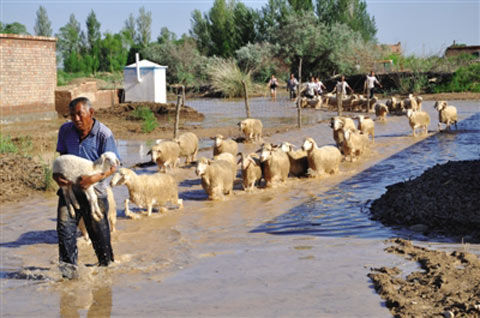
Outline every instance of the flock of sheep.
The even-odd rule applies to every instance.
[[[330,122],[336,146],[327,145],[319,147],[313,138],[305,138],[301,149],[294,150],[294,145],[287,142],[277,145],[265,143],[255,152],[247,154],[238,151],[238,143],[221,135],[214,136],[213,158],[209,159],[204,157],[196,160],[198,149],[198,137],[193,133],[187,132],[172,140],[158,140],[149,153],[152,159],[159,167],[159,173],[137,175],[132,169],[121,168],[112,176],[110,186],[126,185],[129,192],[129,198],[125,199],[125,213],[127,217],[135,218],[139,217],[130,211],[129,206],[130,201],[151,214],[153,208],[157,207],[164,213],[167,202],[181,209],[183,202],[178,197],[178,188],[175,178],[166,172],[177,166],[182,157],[187,165],[196,162],[196,174],[200,177],[202,186],[210,200],[219,200],[232,193],[238,165],[240,165],[243,189],[250,192],[264,180],[268,189],[286,181],[289,176],[298,177],[315,177],[331,175],[337,173],[342,160],[355,161],[368,149],[368,144],[374,142],[375,132],[375,124],[371,118],[359,114],[357,126],[352,118],[339,116],[333,117]],[[54,161],[53,172],[61,173],[68,179],[74,182],[80,176],[108,171],[112,165],[118,165],[118,160],[113,153],[105,153],[94,163],[75,156],[61,156]],[[421,110],[422,98],[410,95],[407,99],[399,101],[393,97],[384,104],[376,104],[375,109],[377,120],[385,121],[387,113],[406,114],[414,136],[416,128],[423,128],[426,133],[430,120],[429,114]],[[239,127],[248,142],[261,142],[263,126],[259,119],[248,118],[240,122]],[[434,108],[439,112],[439,126],[444,123],[447,129],[458,121],[456,108],[444,101],[435,102]],[[72,189],[62,188],[71,214],[75,213],[73,208],[78,208]],[[87,197],[90,201],[93,215],[97,220],[99,211],[93,189],[86,189]],[[109,220],[113,230],[117,213],[109,213]],[[111,202],[115,209],[113,197],[109,195]]]

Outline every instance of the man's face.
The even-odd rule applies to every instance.
[[[71,119],[75,126],[78,131],[84,132],[90,129],[92,125],[93,121],[93,110],[91,107],[88,111],[87,108],[81,103],[77,103],[73,109],[71,109],[70,114]]]

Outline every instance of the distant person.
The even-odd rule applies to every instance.
[[[272,100],[272,101],[276,101],[276,89],[278,86],[278,81],[274,75],[271,75],[271,77],[268,83],[268,87],[269,87]]]
[[[290,77],[287,82],[287,91],[289,91],[289,95],[291,100],[292,100],[296,98],[296,93],[297,87],[299,83],[297,79],[295,78],[293,73],[289,75],[291,76]]]
[[[320,97],[323,93],[323,89],[327,90],[326,89],[326,87],[319,79],[319,77],[316,77],[314,83],[315,81],[316,87],[316,95],[320,95]]]
[[[374,97],[375,85],[376,84],[380,87],[382,88],[382,86],[376,77],[374,71],[371,71],[369,75],[366,76],[366,79],[364,85],[364,89],[366,89],[368,99],[372,99]]]
[[[336,93],[337,105],[338,116],[342,115],[342,111],[343,97],[347,95],[347,88],[349,89],[352,94],[353,90],[345,80],[345,76],[341,75],[341,80],[337,82],[335,89]]]
[[[111,243],[109,224],[107,217],[108,206],[106,178],[115,172],[116,168],[112,167],[108,172],[81,177],[77,184],[73,185],[74,193],[80,205],[80,209],[76,210],[75,217],[70,216],[62,191],[56,192],[59,197],[57,211],[57,232],[58,236],[60,269],[64,278],[72,279],[78,277],[77,268],[78,251],[77,246],[77,228],[80,218],[83,218],[87,230],[97,257],[99,266],[108,266],[114,259]],[[88,98],[80,97],[70,101],[69,108],[71,121],[63,124],[59,131],[56,151],[63,155],[67,154],[74,155],[93,161],[97,160],[103,153],[109,151],[113,152],[119,157],[114,137],[111,130],[94,118],[94,111]],[[85,189],[96,182],[95,188],[98,198],[98,203],[104,216],[99,222],[95,221],[92,216],[89,203],[82,189]],[[54,174],[53,178],[59,186],[65,186],[71,183],[60,174]]]
[[[315,78],[312,76],[306,86],[304,96],[310,99],[311,99],[315,96],[316,92],[316,88],[317,86],[315,82]]]

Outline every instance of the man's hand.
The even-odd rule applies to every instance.
[[[116,167],[112,166],[107,172],[98,174],[81,176],[78,181],[79,186],[83,189],[86,189],[91,186],[91,185],[100,181],[114,173],[116,171]]]
[[[62,175],[58,173],[54,173],[52,177],[53,177],[54,181],[55,180],[59,187],[68,186],[72,184],[73,183],[63,177]]]

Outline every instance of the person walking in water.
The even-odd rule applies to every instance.
[[[341,80],[337,82],[335,89],[336,90],[337,108],[338,115],[341,116],[342,114],[342,110],[343,98],[347,93],[346,89],[348,88],[352,94],[353,90],[345,80],[345,76],[343,75],[342,74],[341,79]]]
[[[364,85],[364,89],[367,93],[368,105],[368,112],[373,111],[369,108],[371,108],[370,102],[371,100],[374,96],[375,84],[382,88],[382,86],[376,77],[374,71],[371,71],[369,75],[366,76],[366,79]]]
[[[57,228],[60,270],[64,278],[70,279],[78,277],[77,266],[78,251],[77,246],[77,227],[81,217],[83,219],[97,257],[99,266],[107,266],[114,261],[113,250],[111,245],[110,230],[107,215],[109,204],[107,198],[107,184],[105,179],[116,171],[116,167],[112,167],[108,172],[80,177],[78,183],[73,185],[73,190],[80,206],[73,217],[69,212],[61,189],[56,193],[59,197],[57,211]],[[63,155],[70,154],[93,161],[97,160],[102,154],[108,151],[114,152],[119,158],[115,140],[111,130],[94,118],[94,110],[89,99],[84,97],[80,97],[70,101],[69,108],[71,121],[64,123],[59,130],[56,151]],[[103,215],[101,221],[95,221],[91,215],[90,204],[82,190],[87,188],[94,183],[99,205]],[[59,186],[66,186],[72,183],[59,174],[54,173],[53,178]]]
[[[268,88],[270,89],[270,93],[271,95],[272,101],[276,101],[276,89],[278,86],[278,82],[275,76],[273,75],[271,75],[271,77],[268,83]]]
[[[297,79],[295,78],[293,73],[289,75],[291,76],[290,77],[287,82],[287,91],[289,91],[289,95],[291,100],[295,99],[296,97],[296,92],[298,84],[299,84]]]

